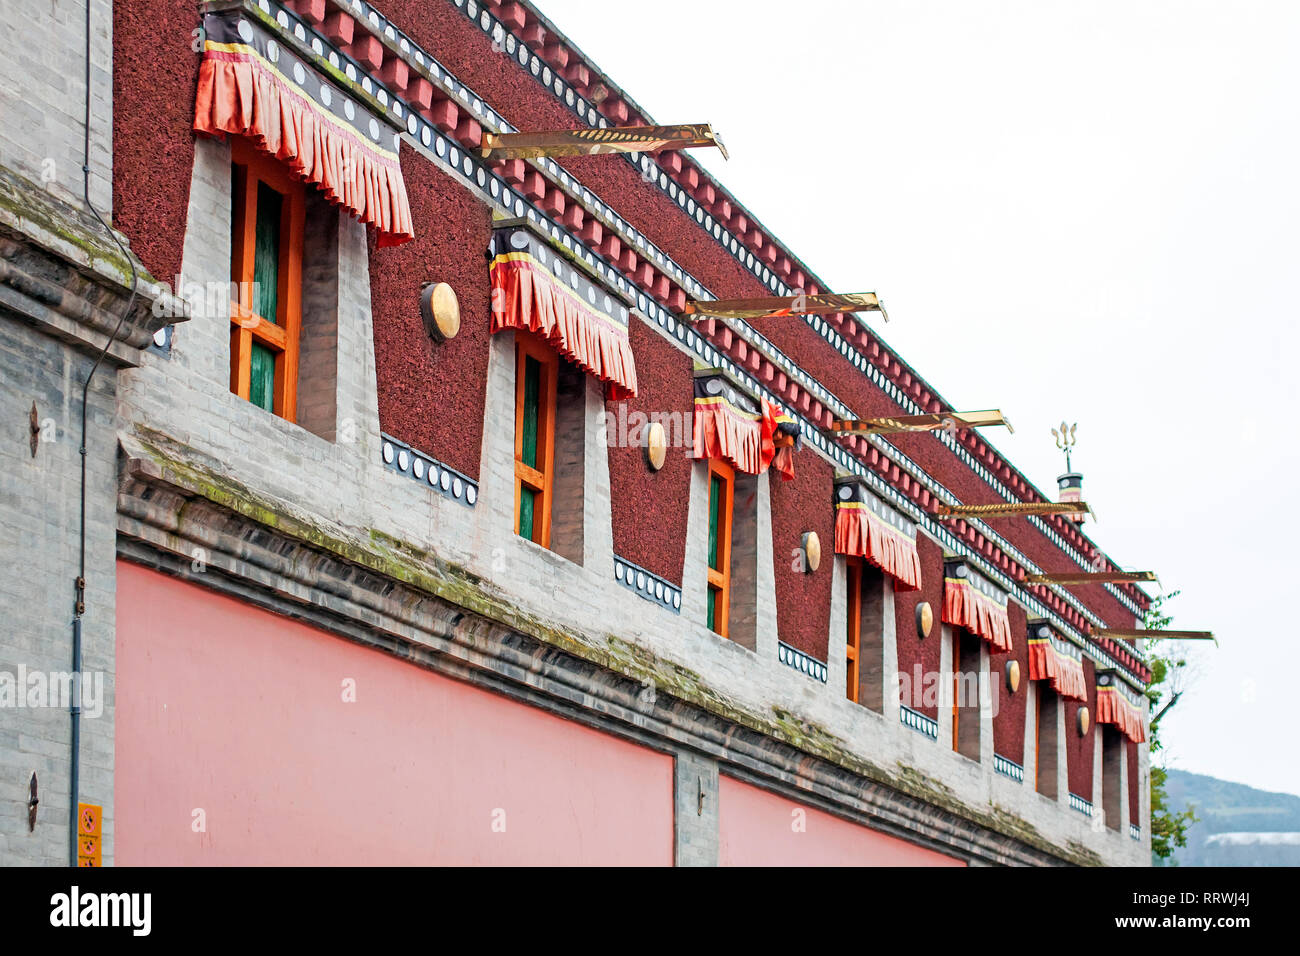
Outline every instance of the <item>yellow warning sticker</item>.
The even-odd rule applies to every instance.
[[[102,822],[102,806],[82,803],[78,807],[78,867],[100,867],[102,863],[101,828]]]

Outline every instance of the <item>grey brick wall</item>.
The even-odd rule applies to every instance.
[[[297,421],[305,428],[330,442],[338,438],[338,384],[339,376],[338,325],[339,303],[338,275],[339,257],[339,212],[316,191],[308,193],[303,251],[302,320],[299,338],[299,369],[297,397]]]
[[[676,866],[717,866],[719,857],[719,797],[718,766],[717,761],[686,752],[676,755],[674,781],[675,858]]]
[[[16,676],[21,665],[28,674],[68,673],[71,669],[71,626],[78,555],[80,391],[92,360],[7,314],[0,314],[0,559],[0,612],[6,625],[0,632],[0,669]],[[114,368],[101,366],[90,393],[88,428],[87,589],[83,633],[83,671],[100,675],[105,696],[101,715],[82,713],[81,801],[104,805],[104,863],[111,863],[113,807],[113,680],[114,670],[116,445],[114,419]],[[70,719],[66,707],[0,707],[0,863],[66,865],[68,858]],[[38,775],[41,802],[35,832],[28,832],[26,804],[31,773]],[[34,401],[43,427],[36,457],[30,455],[28,419]]]
[[[71,667],[71,626],[78,561],[81,386],[93,361],[88,354],[47,336],[15,315],[0,314],[0,555],[0,610],[7,626],[0,633],[0,668],[13,674],[21,664],[30,673],[67,673]],[[83,203],[86,31],[87,2],[91,13],[90,199],[105,218],[111,217],[112,97],[111,78],[112,0],[7,0],[0,25],[0,163],[78,208]],[[100,677],[105,698],[98,716],[83,707],[80,782],[80,801],[103,805],[103,862],[113,860],[114,642],[116,526],[116,367],[111,361],[100,368],[89,395],[87,455],[87,582],[83,637],[83,671]],[[68,862],[70,720],[65,707],[0,709],[0,863],[64,865]],[[35,831],[29,834],[26,816],[27,788],[33,770],[38,776],[41,801]],[[27,420],[33,400],[43,425],[37,456],[29,454]]]
[[[85,9],[89,1],[92,15],[91,199],[106,219],[111,207],[112,92],[111,85],[112,0],[6,0],[0,22],[0,97],[0,166],[8,166],[74,204],[81,202],[85,97]]]
[[[580,565],[585,559],[586,493],[587,424],[586,395],[590,378],[575,367],[564,365],[558,374],[553,466],[554,470],[550,541],[552,549]]]

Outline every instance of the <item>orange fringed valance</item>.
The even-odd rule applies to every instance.
[[[397,245],[415,237],[394,132],[288,52],[287,48],[258,31],[236,9],[204,16],[205,43],[195,106],[194,131],[219,137],[228,134],[248,137],[256,146],[286,165],[297,177],[318,187],[328,199],[377,229],[379,246]]]
[[[885,510],[875,502],[868,500],[866,488],[860,482],[843,482],[836,485],[836,500],[835,551],[840,554],[861,556],[894,578],[896,591],[918,590],[921,585],[921,568],[916,546],[914,527],[901,516]],[[876,507],[881,507],[882,513],[876,514]]]
[[[793,452],[797,446],[797,429],[792,418],[768,401],[762,400],[762,413],[752,410],[749,399],[721,374],[697,374],[694,387],[693,435],[695,459],[723,459],[747,474],[759,474],[771,467],[782,474],[784,480],[792,480],[794,476]]]
[[[760,474],[765,468],[764,458],[762,416],[748,411],[742,406],[728,398],[728,391],[735,391],[720,376],[706,379],[696,378],[693,417],[694,458],[725,460],[741,471],[751,474]]]
[[[1111,674],[1098,674],[1096,718],[1098,724],[1110,724],[1116,726],[1118,730],[1135,743],[1145,742],[1146,734],[1141,711],[1125,694]]]
[[[1075,658],[1057,648],[1049,630],[1046,626],[1040,626],[1037,631],[1031,632],[1028,643],[1029,680],[1047,680],[1053,688],[1064,697],[1082,701],[1087,699],[1086,683],[1081,660]]]
[[[493,239],[491,266],[491,333],[510,328],[538,333],[562,355],[607,384],[611,400],[621,400],[637,394],[637,378],[627,325],[629,313],[624,305],[585,276],[524,227],[498,230]]]
[[[976,582],[975,577],[963,563],[945,570],[945,583],[942,622],[963,627],[988,641],[997,652],[1009,652],[1012,648],[1009,619],[1005,600],[1000,601],[984,590],[982,582]]]

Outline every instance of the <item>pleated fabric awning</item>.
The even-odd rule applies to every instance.
[[[898,591],[918,590],[921,585],[921,567],[916,544],[916,525],[868,490],[864,481],[856,477],[836,479],[833,492],[835,511],[835,551],[839,554],[862,557],[892,577]]]
[[[942,622],[962,627],[984,639],[998,652],[1007,652],[1013,649],[1007,607],[1007,595],[962,561],[945,562],[944,596]]]
[[[1097,708],[1096,720],[1098,724],[1111,724],[1136,744],[1147,740],[1141,707],[1136,694],[1123,684],[1112,671],[1099,671],[1097,677]]]
[[[637,391],[636,369],[629,338],[630,310],[623,300],[601,286],[536,233],[521,225],[495,230],[489,250],[491,291],[491,333],[508,328],[533,332],[545,339],[557,352],[608,385],[608,397],[614,401],[634,396]]]
[[[316,186],[330,200],[377,230],[379,246],[397,245],[414,237],[412,219],[399,161],[400,135],[362,100],[343,91],[237,9],[205,14],[204,19],[205,42],[195,105],[194,131],[214,136],[237,135],[249,138],[257,147],[284,164],[297,177]]]
[[[753,399],[717,369],[697,368],[694,383],[693,429],[694,457],[698,459],[721,459],[747,474],[760,474],[770,467],[782,474],[783,480],[792,480],[794,476],[793,453],[801,442],[797,425],[793,419],[770,401]]]
[[[1030,622],[1028,637],[1029,680],[1046,680],[1052,688],[1064,697],[1082,701],[1087,699],[1086,685],[1081,652],[1076,646],[1058,636],[1050,626],[1041,622]]]

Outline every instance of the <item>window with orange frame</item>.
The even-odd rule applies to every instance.
[[[846,698],[858,703],[860,692],[860,673],[862,600],[863,580],[863,563],[860,558],[850,557],[846,559],[847,583],[846,686]]]
[[[728,637],[728,621],[731,586],[731,536],[733,513],[735,474],[733,467],[721,460],[709,459],[709,494],[707,626],[721,636]]]
[[[302,316],[302,270],[306,187],[292,178],[284,166],[238,138],[232,144],[232,282],[230,389],[241,397],[292,422],[297,410],[299,339]]]
[[[515,522],[516,533],[545,547],[550,548],[552,503],[554,483],[554,460],[559,356],[553,349],[529,335],[520,332],[516,341],[515,489],[516,493]]]

